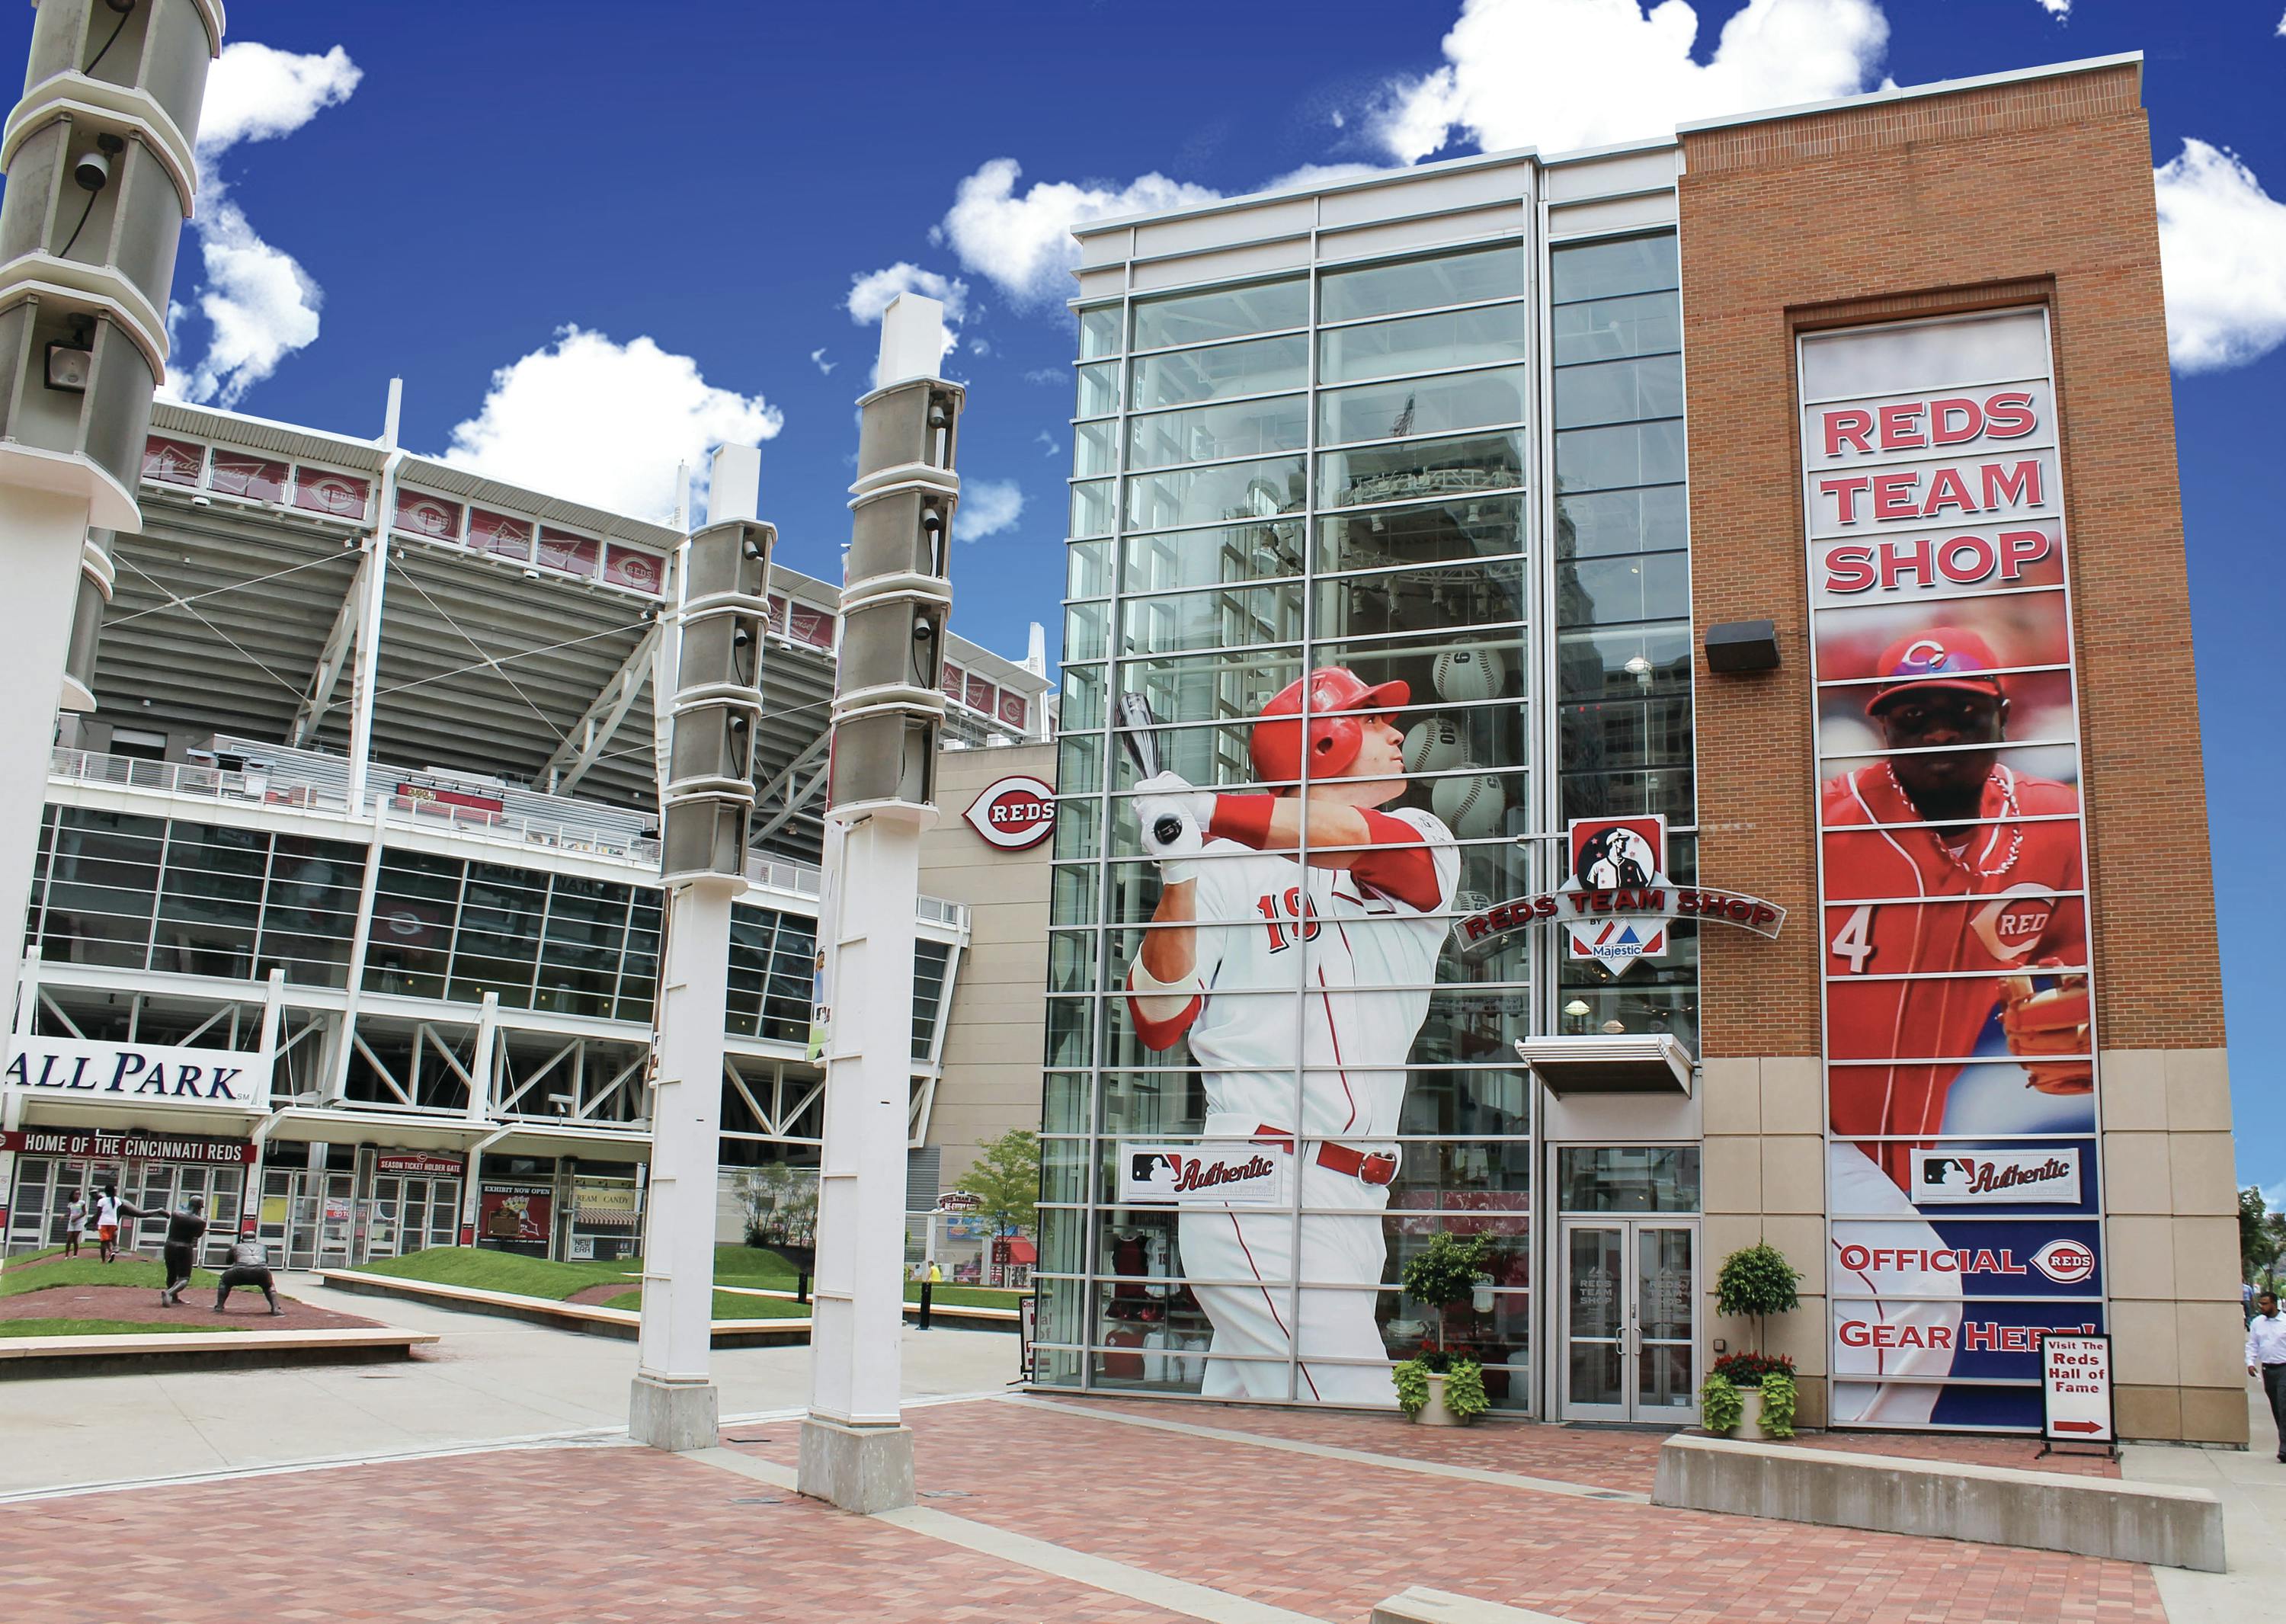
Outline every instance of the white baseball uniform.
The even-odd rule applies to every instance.
[[[1383,1156],[1393,1176],[1397,1147],[1381,1141],[1398,1131],[1410,1050],[1423,1020],[1461,863],[1453,834],[1426,811],[1384,812],[1420,832],[1435,872],[1436,904],[1424,910],[1380,892],[1348,871],[1313,867],[1223,839],[1209,841],[1194,863],[1198,996],[1181,1017],[1153,1026],[1185,1029],[1207,1097],[1206,1135],[1261,1142],[1294,1153],[1297,1043],[1300,1043],[1300,1273],[1294,1271],[1297,1222],[1289,1208],[1186,1204],[1178,1222],[1183,1272],[1214,1327],[1202,1391],[1219,1398],[1288,1398],[1285,1359],[1299,1347],[1299,1399],[1388,1407],[1395,1398],[1384,1368],[1312,1362],[1316,1359],[1386,1359],[1374,1310],[1387,1254],[1379,1216],[1388,1202],[1387,1184],[1320,1164],[1323,1148]],[[1305,991],[1298,1021],[1293,998],[1236,991],[1298,984]]]
[[[1951,1375],[1963,1314],[1963,1299],[1959,1273],[1920,1270],[1912,1275],[1912,1297],[1882,1292],[1877,1281],[1845,1267],[1845,1257],[1856,1247],[1937,1253],[1948,1246],[1887,1172],[1854,1143],[1836,1142],[1829,1147],[1829,1183],[1833,1213],[1869,1215],[1864,1222],[1836,1216],[1830,1228],[1834,1255],[1831,1289],[1841,1313],[1857,1307],[1892,1340],[1915,1345],[1849,1346],[1836,1339],[1830,1419],[1842,1424],[1926,1426],[1943,1390],[1938,1379]]]

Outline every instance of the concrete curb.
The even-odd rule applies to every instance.
[[[641,1317],[637,1313],[351,1271],[319,1270],[317,1276],[327,1287],[354,1294],[401,1298],[528,1322],[562,1330],[626,1340],[639,1339]],[[717,1348],[795,1345],[808,1343],[812,1321],[807,1318],[713,1321],[709,1345]]]
[[[1657,1505],[2032,1549],[2214,1572],[2225,1571],[2223,1516],[2218,1497],[2203,1489],[1681,1435],[1667,1439],[1660,1449],[1653,1501]]]
[[[411,1358],[413,1348],[441,1340],[436,1333],[380,1328],[343,1328],[0,1338],[0,1380],[67,1376],[148,1374],[160,1370],[201,1370],[373,1362]]]

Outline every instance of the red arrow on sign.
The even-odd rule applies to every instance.
[[[2068,1431],[2094,1433],[2103,1431],[2101,1424],[2088,1421],[2062,1420],[2053,1423],[2056,1431]]]

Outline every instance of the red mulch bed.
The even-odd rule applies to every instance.
[[[606,1305],[611,1299],[640,1288],[640,1280],[630,1280],[621,1283],[606,1282],[582,1288],[564,1300],[572,1305],[599,1306]]]
[[[105,1320],[162,1325],[179,1320],[186,1331],[222,1326],[233,1330],[303,1330],[321,1328],[387,1328],[378,1321],[316,1307],[280,1290],[283,1316],[272,1317],[259,1289],[234,1289],[223,1315],[214,1313],[214,1288],[193,1286],[185,1292],[181,1307],[161,1307],[158,1289],[146,1286],[59,1286],[0,1298],[0,1319]],[[35,1270],[56,1258],[7,1262],[7,1273]],[[96,1254],[91,1247],[82,1257],[91,1260]]]

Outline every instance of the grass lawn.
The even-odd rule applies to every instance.
[[[59,1254],[63,1250],[59,1245],[17,1254],[0,1259],[0,1273],[11,1266],[20,1266]]]
[[[233,1328],[185,1321],[146,1322],[94,1319],[34,1318],[0,1320],[0,1337],[68,1336],[192,1332],[198,1333],[222,1333]]]
[[[1015,1312],[1029,1292],[1002,1289],[959,1285],[942,1281],[935,1286],[932,1295],[933,1305],[1002,1308]],[[905,1288],[905,1301],[917,1303],[919,1299],[919,1283],[908,1281]]]
[[[485,1249],[453,1247],[434,1249],[360,1265],[359,1272],[563,1301],[590,1285],[631,1283],[643,1267],[638,1257],[610,1261],[555,1261]],[[715,1279],[735,1284],[792,1289],[795,1277],[776,1256],[737,1244],[716,1247]]]
[[[124,1257],[108,1265],[91,1257],[46,1265],[37,1269],[0,1271],[0,1297],[8,1297],[40,1290],[68,1286],[119,1286],[158,1290],[166,1284],[164,1265],[154,1260]],[[193,1269],[191,1289],[214,1289],[217,1278],[210,1270]]]
[[[712,1318],[716,1320],[806,1318],[809,1313],[808,1306],[781,1298],[761,1297],[717,1290],[713,1297]],[[636,1289],[606,1300],[603,1306],[632,1312],[640,1311],[642,1292]]]

